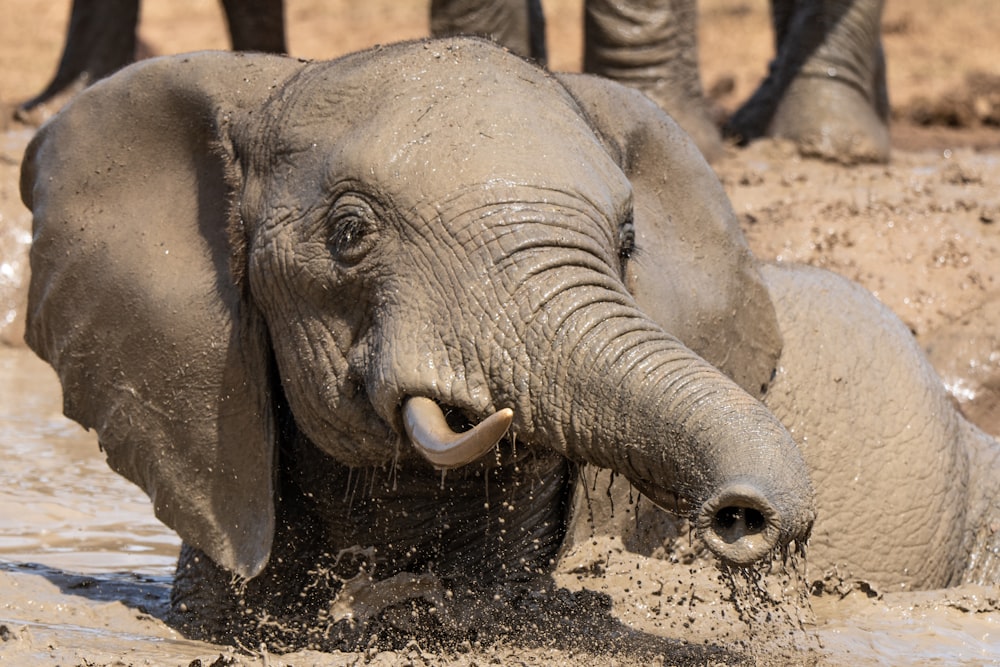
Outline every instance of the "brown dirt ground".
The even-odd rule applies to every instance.
[[[765,141],[730,153],[716,165],[751,244],[759,256],[828,267],[862,283],[900,315],[925,347],[970,416],[996,435],[1000,430],[996,397],[1000,389],[1000,193],[1000,42],[996,38],[1000,4],[989,0],[887,0],[884,22],[890,96],[893,107],[893,156],[890,165],[845,167],[800,159],[789,145]],[[467,647],[449,655],[429,654],[415,644],[404,651],[330,656],[304,652],[283,659],[293,664],[710,664],[733,661],[732,654],[698,647],[704,642],[750,651],[769,627],[775,649],[755,659],[783,664],[892,664],[873,654],[874,633],[888,617],[894,632],[917,623],[924,633],[907,639],[948,653],[956,632],[996,636],[997,587],[905,596],[889,592],[869,597],[870,591],[844,590],[843,600],[814,600],[815,617],[793,604],[765,609],[766,622],[746,626],[725,592],[718,573],[676,577],[684,569],[686,536],[680,536],[669,568],[632,551],[619,540],[602,541],[585,554],[569,554],[557,580],[569,589],[584,587],[609,595],[623,624],[671,639],[668,654],[653,655],[624,629],[606,651],[524,640],[489,648]],[[8,597],[7,612],[16,607],[35,620],[29,629],[0,624],[0,658],[49,656],[32,664],[202,664],[211,664],[222,650],[229,659],[258,664],[279,664],[275,656],[238,657],[217,647],[183,641],[150,616],[120,605],[87,612],[100,617],[104,634],[93,638],[77,615],[86,615],[59,591],[74,587],[57,579],[0,571],[0,588]],[[30,131],[10,120],[12,106],[42,89],[58,61],[70,1],[4,0],[0,33],[0,291],[0,306],[21,307],[27,216],[17,198],[17,165]],[[424,36],[427,30],[427,0],[288,0],[289,40],[293,56],[327,58],[377,43]],[[721,115],[734,109],[762,77],[772,50],[766,0],[700,0],[702,79]],[[207,0],[147,0],[140,35],[155,54],[227,47],[220,6]],[[553,69],[579,70],[581,0],[546,0]],[[17,341],[18,324],[6,325],[0,309],[0,340]],[[996,641],[969,665],[1000,661]],[[796,595],[772,582],[768,595],[778,600]],[[942,664],[932,649],[923,664]],[[136,636],[159,642],[135,648]],[[71,621],[52,610],[70,609]],[[143,584],[122,584],[134,594]],[[801,613],[813,634],[803,634]]]

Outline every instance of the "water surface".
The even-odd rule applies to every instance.
[[[13,562],[37,563],[74,572],[93,573],[124,571],[168,575],[172,573],[180,543],[176,535],[153,517],[150,501],[140,489],[109,469],[94,435],[62,416],[60,389],[54,371],[27,349],[0,348],[0,479],[0,559]]]

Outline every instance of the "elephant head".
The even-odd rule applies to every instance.
[[[428,466],[409,444],[408,432],[437,466],[460,465],[492,445],[510,425],[519,447],[547,447],[573,460],[616,470],[659,502],[688,501],[702,536],[721,558],[745,564],[808,534],[813,518],[811,487],[798,449],[778,420],[759,403],[781,348],[773,309],[720,186],[686,136],[649,102],[619,86],[584,77],[556,77],[480,39],[404,43],[318,63],[258,54],[201,53],[143,61],[88,89],[36,136],[22,167],[22,196],[35,215],[27,341],[61,376],[66,414],[96,432],[112,467],[148,492],[158,517],[219,564],[247,578],[257,574],[268,560],[275,521],[275,466],[281,435],[276,414],[286,405],[298,429],[326,454],[345,466]],[[444,411],[479,423],[487,435],[428,437],[441,431]]]

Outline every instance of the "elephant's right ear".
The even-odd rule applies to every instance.
[[[152,499],[156,515],[189,543],[203,550],[217,563],[243,577],[256,576],[268,561],[275,524],[274,491],[275,425],[268,382],[269,352],[265,325],[231,270],[231,227],[240,223],[234,209],[242,178],[226,135],[230,121],[259,108],[263,100],[302,66],[299,61],[275,56],[201,53],[144,61],[86,89],[39,132],[26,152],[21,179],[22,198],[34,214],[26,341],[57,370],[64,391],[64,414],[96,432],[111,467],[141,487]]]

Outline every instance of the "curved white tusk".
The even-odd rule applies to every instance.
[[[506,433],[513,419],[513,410],[506,408],[499,410],[468,431],[456,433],[448,426],[441,408],[433,400],[422,397],[410,397],[403,405],[403,423],[408,436],[418,451],[438,469],[456,468],[476,460],[493,448]]]

